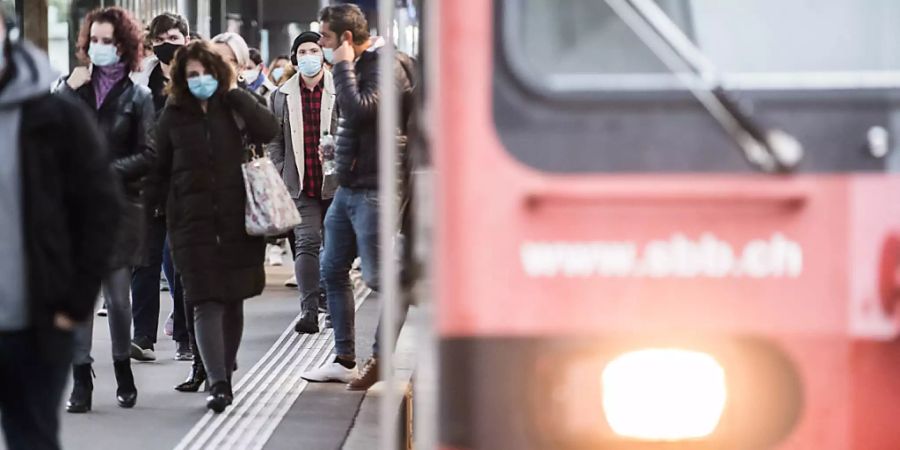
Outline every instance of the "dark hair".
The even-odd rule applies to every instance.
[[[141,26],[128,11],[119,7],[109,7],[92,11],[85,17],[80,30],[76,46],[76,55],[81,62],[86,64],[90,62],[87,52],[90,46],[90,29],[94,23],[110,23],[114,29],[114,38],[118,49],[121,54],[121,61],[127,64],[130,70],[135,71],[139,69],[142,56],[143,34]]]
[[[191,32],[190,34],[189,32],[189,36],[192,41],[198,41],[203,40],[203,38],[199,33],[195,32]]]
[[[177,29],[186,37],[188,37],[190,33],[189,25],[186,19],[179,15],[167,12],[155,17],[150,23],[149,28],[150,40],[173,29]]]
[[[255,48],[250,48],[249,51],[250,60],[254,63],[254,65],[258,66],[263,63],[262,55],[261,54],[259,50]]]
[[[230,65],[223,60],[218,54],[214,52],[208,43],[204,41],[193,41],[177,51],[171,67],[171,79],[167,89],[169,95],[177,102],[182,102],[193,97],[189,90],[187,80],[186,68],[188,60],[195,60],[201,63],[207,72],[217,80],[219,84],[216,94],[225,94],[234,81],[235,75]]]
[[[344,32],[349,31],[353,34],[353,44],[360,45],[369,39],[368,23],[362,10],[356,4],[341,4],[343,5],[330,6],[323,8],[319,18],[320,22],[327,23],[331,31],[335,33],[339,39]]]

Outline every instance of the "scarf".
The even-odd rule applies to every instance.
[[[92,80],[92,84],[95,92],[96,108],[99,110],[108,95],[116,84],[125,77],[127,70],[125,63],[120,62],[109,66],[103,67],[94,66]]]

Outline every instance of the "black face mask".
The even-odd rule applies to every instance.
[[[181,45],[172,44],[167,42],[153,47],[154,53],[160,61],[164,64],[169,65],[174,58],[175,54],[178,49],[182,47]]]

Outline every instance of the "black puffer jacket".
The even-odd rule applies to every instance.
[[[196,98],[178,99],[170,98],[158,124],[159,164],[153,180],[165,196],[162,202],[165,206],[171,248],[176,266],[181,273],[186,301],[192,303],[208,301],[236,301],[259,295],[265,286],[264,259],[265,239],[246,235],[244,218],[246,199],[241,166],[248,158],[234,115],[243,118],[249,139],[253,142],[269,142],[278,131],[275,117],[250,94],[239,88],[222,95],[217,93],[210,100],[205,114]]]
[[[108,268],[142,265],[147,257],[143,249],[146,222],[144,201],[141,197],[142,180],[154,166],[156,157],[155,126],[155,111],[150,89],[136,85],[126,76],[113,87],[98,111],[96,107],[95,92],[92,84],[88,83],[73,92],[64,81],[57,90],[62,94],[78,98],[94,112],[99,128],[106,139],[113,169],[120,178],[125,194],[126,200],[114,251]]]
[[[338,182],[342,187],[355,188],[378,189],[378,132],[377,119],[380,96],[378,86],[379,69],[378,63],[379,50],[364,52],[355,64],[350,62],[341,62],[335,65],[333,70],[337,102],[340,114],[336,136],[335,160],[337,165]],[[411,59],[406,55],[398,52],[394,77],[400,97],[400,127],[397,131],[397,139],[400,152],[404,152],[406,145],[406,124],[413,105],[413,94],[414,84]]]

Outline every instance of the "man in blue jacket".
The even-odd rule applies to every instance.
[[[355,311],[348,273],[357,250],[362,263],[362,274],[367,285],[377,292],[379,276],[379,244],[378,113],[380,96],[379,87],[379,56],[385,40],[369,36],[367,20],[358,6],[350,4],[325,7],[320,16],[322,36],[320,42],[326,60],[334,65],[333,74],[339,117],[336,138],[335,162],[339,187],[325,218],[326,238],[322,266],[335,339],[335,359],[303,375],[306,380],[321,382],[332,381],[348,383],[348,390],[366,390],[378,379],[377,347],[361,371],[357,368],[355,348]],[[403,112],[400,123],[405,125],[414,86],[409,57],[399,53],[394,75]],[[396,139],[402,147],[406,142],[406,129],[402,126]]]

